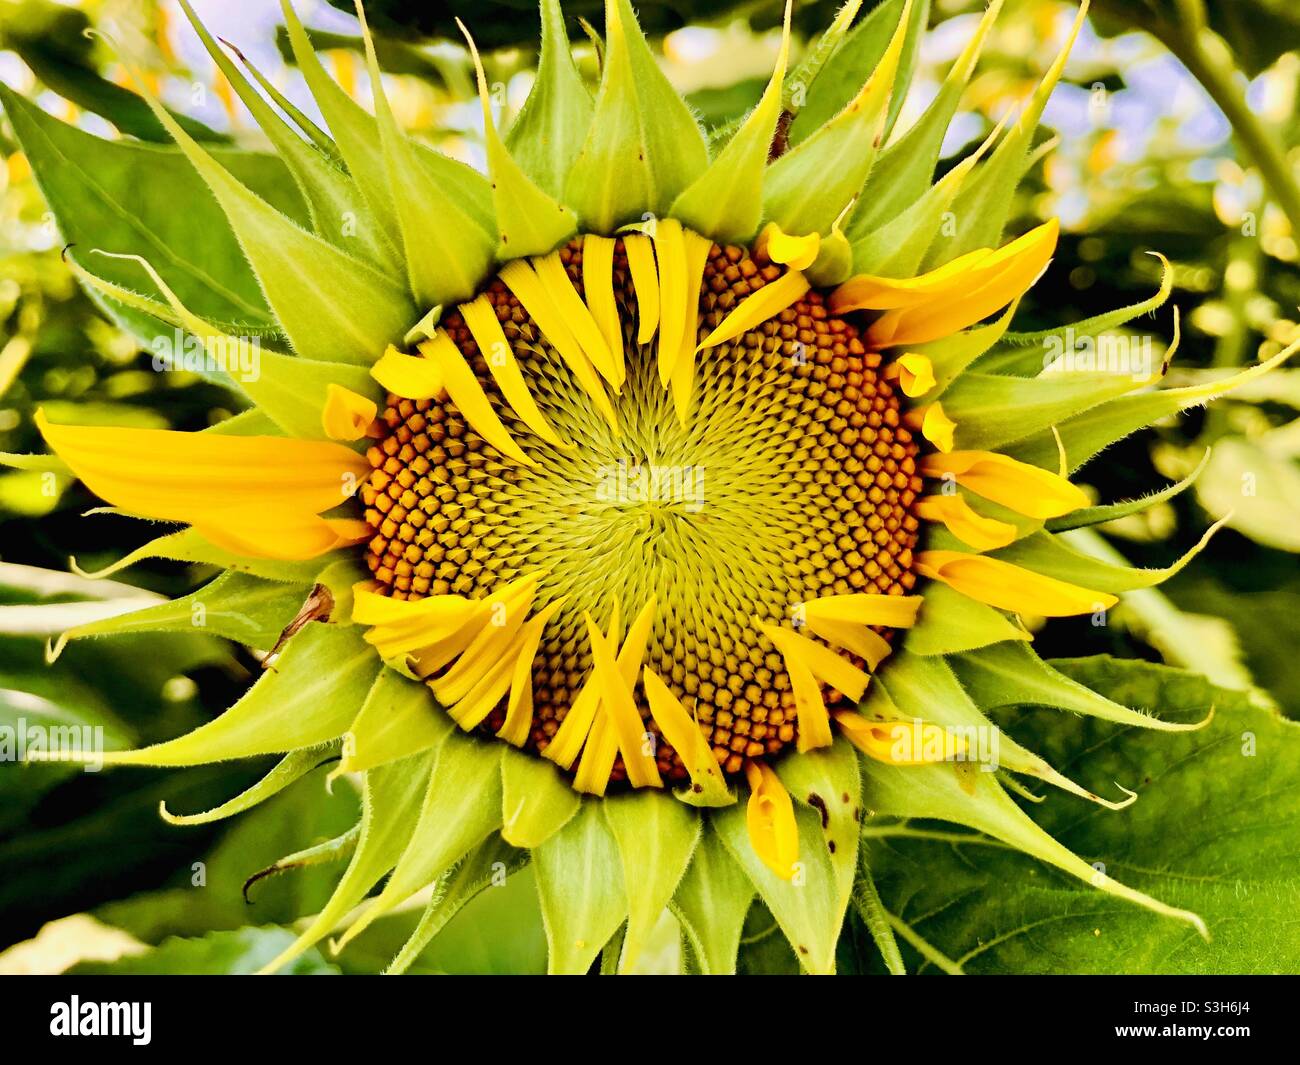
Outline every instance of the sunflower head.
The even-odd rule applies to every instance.
[[[252,70],[251,82],[180,0],[197,33],[294,178],[299,212],[268,203],[143,90],[157,117],[223,209],[272,324],[255,334],[197,312],[177,297],[162,265],[123,247],[103,253],[138,271],[139,289],[107,277],[102,256],[68,255],[70,269],[115,306],[186,330],[233,367],[256,356],[258,373],[232,379],[249,411],[202,434],[39,424],[52,449],[89,488],[124,513],[181,525],[112,567],[155,556],[214,563],[230,571],[203,592],[210,612],[269,587],[296,589],[304,605],[249,693],[221,717],[175,741],[106,756],[111,764],[180,765],[277,753],[284,761],[261,783],[212,812],[168,818],[187,824],[239,812],[332,758],[364,788],[360,825],[311,856],[348,859],[334,896],[272,970],[352,918],[336,947],[432,884],[434,900],[392,969],[404,970],[495,868],[533,864],[555,972],[585,972],[604,949],[631,965],[666,906],[679,919],[693,968],[731,972],[745,915],[758,895],[811,972],[829,971],[849,898],[875,896],[859,853],[863,824],[932,817],[972,827],[1121,897],[1205,930],[1199,919],[1110,879],[1048,837],[1007,794],[1026,775],[1114,809],[1129,803],[1089,793],[996,728],[986,710],[1031,701],[1147,728],[1175,728],[1081,688],[1038,660],[1022,618],[1104,614],[1119,594],[1168,575],[1107,564],[1078,552],[1059,534],[1114,516],[1068,479],[1091,456],[1144,424],[1214,397],[1289,355],[1212,386],[1160,391],[1150,381],[1043,366],[1040,335],[1009,332],[1014,310],[1056,250],[1055,220],[1004,241],[1015,185],[1035,158],[1034,133],[1087,6],[1020,112],[935,182],[940,146],[1001,3],[993,0],[930,106],[907,132],[893,130],[928,3],[890,0],[855,31],[852,1],[793,69],[788,9],[772,81],[745,119],[708,137],[661,71],[627,0],[607,0],[600,77],[593,93],[573,61],[557,0],[543,0],[540,63],[530,97],[508,130],[498,133],[479,56],[469,40],[483,103],[487,176],[414,142],[395,123],[362,10],[374,114],[328,76],[286,0],[289,42],[330,132],[321,131]],[[879,45],[851,98],[820,97],[824,123],[799,122],[800,103],[849,36]],[[1115,314],[1073,328],[1095,333],[1124,319]],[[1157,308],[1169,285],[1128,315]],[[5,96],[21,134],[22,103]]]

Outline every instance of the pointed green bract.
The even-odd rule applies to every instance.
[[[522,169],[548,194],[558,199],[562,197],[569,172],[591,125],[593,104],[570,50],[559,0],[541,0],[541,50],[535,81],[528,97],[505,137],[505,144]]]
[[[906,0],[903,17],[874,73],[847,107],[796,148],[774,161],[767,170],[764,191],[766,216],[792,234],[829,233],[834,222],[862,189],[881,144],[889,99],[908,32],[907,18],[914,0]]]
[[[487,159],[491,176],[497,228],[499,237],[498,254],[503,260],[548,253],[576,231],[577,223],[573,213],[536,185],[511,155],[498,134],[494,123],[486,78],[477,48],[467,30],[461,25],[472,55],[483,113]]]
[[[382,669],[345,736],[342,759],[335,773],[366,771],[413,754],[438,747],[454,727],[450,717],[438,706],[427,686],[389,669]]]
[[[712,822],[731,857],[746,873],[794,949],[801,966],[813,974],[830,974],[835,968],[835,947],[844,910],[839,901],[839,879],[823,836],[821,817],[806,805],[796,805],[795,812],[799,841],[799,856],[793,881],[780,880],[759,858],[749,841],[744,804],[715,812]]]
[[[628,910],[617,843],[602,814],[599,800],[586,800],[568,824],[533,851],[537,882],[548,945],[548,972],[560,975],[584,975],[626,918]]]
[[[339,551],[302,562],[246,558],[218,548],[193,529],[187,528],[154,539],[100,570],[89,573],[80,570],[74,558],[72,568],[81,575],[97,579],[108,577],[144,559],[157,558],[215,566],[236,572],[248,573],[268,580],[294,584],[311,584],[322,569],[341,556]]]
[[[330,759],[332,747],[303,748],[288,754],[258,782],[227,801],[206,811],[193,814],[174,814],[167,809],[165,802],[160,805],[160,816],[170,825],[191,826],[211,823],[228,818],[252,808],[275,795]]]
[[[1185,478],[1149,495],[1128,501],[1085,508],[1047,521],[1046,528],[1051,532],[1060,532],[1093,526],[1143,512],[1151,507],[1171,500],[1193,485],[1209,461],[1212,452],[1208,447],[1196,468]]]
[[[862,21],[849,32],[812,78],[792,87],[803,92],[805,98],[790,128],[791,144],[801,143],[832,119],[849,103],[879,63],[903,14],[904,0],[887,0],[872,9]],[[906,41],[898,66],[883,133],[886,141],[903,104],[915,65],[920,42],[928,24],[930,0],[914,0],[911,8]],[[795,76],[807,77],[810,72],[802,63]]]
[[[491,241],[450,190],[440,185],[420,163],[415,149],[398,126],[386,96],[375,50],[361,3],[356,8],[363,35],[388,189],[400,233],[410,290],[419,306],[430,307],[471,297],[487,275],[494,255]]]
[[[146,90],[146,99],[220,203],[263,288],[268,301],[291,344],[301,356],[328,361],[373,362],[391,340],[398,336],[415,315],[406,293],[361,260],[353,258],[285,217],[239,182],[178,126]]]
[[[952,208],[956,221],[956,236],[937,244],[922,266],[924,270],[933,269],[975,249],[996,246],[1000,241],[1036,130],[1047,102],[1062,74],[1071,49],[1087,15],[1088,1],[1083,0],[1064,46],[1034,91],[1014,127],[958,195]]]
[[[991,607],[962,595],[944,584],[933,582],[925,589],[924,601],[916,625],[903,637],[903,645],[909,652],[919,655],[941,655],[970,650],[1007,640],[1027,641],[1033,639],[1028,632],[1012,623],[1005,615]]]
[[[504,883],[499,877],[506,876],[522,867],[527,860],[527,852],[510,847],[498,834],[494,834],[475,848],[452,870],[442,877],[416,928],[385,972],[391,976],[405,972],[434,938],[461,909],[481,891]]]
[[[261,970],[264,974],[273,972],[323,939],[366,895],[379,880],[394,867],[410,839],[433,766],[435,754],[427,752],[376,769],[365,774],[359,839],[355,853],[328,903],[291,946]]]
[[[575,161],[566,188],[565,201],[575,209],[585,230],[609,235],[621,224],[668,211],[677,196],[703,172],[708,164],[707,144],[693,115],[659,68],[626,0],[606,0],[607,54],[589,133]]]
[[[847,741],[838,737],[832,746],[801,753],[797,757],[782,759],[777,766],[778,776],[796,802],[810,809],[820,817],[822,834],[836,878],[841,917],[848,903],[858,862],[859,827],[862,821],[861,782],[857,753]]]
[[[1030,570],[1085,587],[1118,593],[1155,586],[1175,575],[1193,559],[1224,522],[1220,521],[1211,526],[1198,544],[1169,566],[1155,569],[1140,569],[1111,564],[1074,550],[1068,544],[1071,534],[1053,535],[1044,531],[1032,535],[991,553],[991,557],[999,558]]]
[[[131,258],[138,262],[161,292],[179,324],[203,342],[208,353],[223,370],[226,378],[257,404],[257,408],[291,436],[307,439],[326,439],[322,418],[330,385],[336,385],[377,401],[384,395],[366,368],[288,356],[262,349],[247,338],[230,336],[190,312],[148,261],[136,256],[122,256],[100,253],[108,258]],[[131,303],[134,297],[71,263],[81,279],[125,302]]]
[[[712,827],[707,823],[692,860],[673,897],[671,908],[681,923],[696,966],[704,975],[726,975],[735,973],[738,949],[746,915],[750,908],[754,890],[745,873],[729,854]]]
[[[580,796],[552,763],[508,748],[504,753],[501,767],[503,792],[502,803],[503,822],[501,833],[504,839],[515,846],[532,849],[539,846],[562,828],[579,809]]]
[[[315,147],[303,141],[256,91],[207,31],[187,0],[180,0],[180,6],[211,57],[292,173],[310,210],[315,233],[335,246],[357,252],[374,266],[386,270],[396,262],[395,249],[379,239],[381,235],[369,218],[362,198],[354,183]]]
[[[1002,0],[992,0],[972,38],[958,57],[935,98],[917,122],[904,134],[883,150],[872,171],[846,230],[852,240],[861,239],[883,226],[918,199],[930,187],[944,139],[988,33],[1001,7]]]
[[[1170,907],[1149,896],[1121,884],[1078,857],[1040,828],[1009,798],[991,774],[980,772],[972,766],[944,764],[898,767],[867,759],[863,761],[865,805],[875,814],[911,818],[931,818],[963,825],[983,832],[1064,871],[1105,892],[1141,905],[1155,912],[1187,922],[1205,936],[1204,922],[1194,913]]]
[[[606,798],[602,809],[618,846],[627,896],[628,922],[619,970],[625,972],[635,964],[659,918],[675,891],[691,860],[700,832],[700,817],[695,811],[656,791],[647,789],[626,795]]]
[[[911,346],[909,350],[930,358],[937,386],[926,396],[936,398],[971,365],[978,360],[1003,337],[1019,305],[1019,300],[1014,300],[999,318],[988,324],[924,344]]]
[[[1205,404],[1267,373],[1291,358],[1300,347],[1297,342],[1269,359],[1228,378],[1203,384],[1120,397],[1064,420],[1056,426],[1072,470],[1076,470],[1104,448],[1136,431],[1162,419]],[[1050,433],[1039,433],[1011,445],[1003,450],[1011,456],[1036,465],[1054,469],[1057,464],[1057,443]]]
[[[967,372],[955,381],[944,394],[943,407],[947,416],[957,423],[956,446],[964,450],[1002,450],[1004,446],[1060,424],[1079,412],[1130,392],[1146,383],[1127,373],[1050,372],[1035,378],[1024,378]]]
[[[1167,731],[1188,731],[1198,725],[1163,721],[1116,703],[1053,669],[1025,645],[1013,643],[1003,643],[952,658],[951,664],[963,687],[980,706],[989,709],[1014,705],[1041,705],[1075,712],[1122,724]]]
[[[744,123],[709,166],[672,204],[671,215],[697,232],[723,243],[748,243],[757,233],[762,216],[764,174],[782,104],[782,90],[789,49],[790,27],[790,8],[787,3],[781,48],[771,80],[759,102]]]
[[[482,743],[452,731],[439,746],[420,815],[407,846],[379,897],[372,902],[338,942],[340,951],[374,921],[417,892],[435,881],[501,825],[500,744]]]
[[[266,650],[271,648],[302,605],[308,591],[305,587],[273,582],[235,572],[225,572],[197,591],[169,602],[78,626],[68,630],[59,637],[50,658],[57,657],[68,641],[87,637],[146,632],[199,632],[235,640],[247,646]]]

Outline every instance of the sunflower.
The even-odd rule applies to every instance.
[[[1201,919],[1119,883],[1054,841],[1010,798],[1027,776],[1115,810],[1137,797],[1093,795],[995,727],[986,710],[1029,702],[1150,729],[1183,729],[1115,703],[1052,670],[1034,654],[1024,618],[1104,615],[1120,594],[1176,572],[1135,570],[1082,555],[1058,534],[1138,511],[1157,498],[1097,506],[1068,476],[1115,440],[1264,373],[1291,352],[1211,386],[1162,391],[1158,379],[1044,364],[1045,335],[1008,332],[1017,304],[1055,253],[1055,220],[1002,243],[1015,185],[1039,154],[1034,131],[1087,9],[1018,116],[934,182],[941,142],[1001,4],[993,0],[930,106],[904,135],[888,138],[903,58],[925,20],[926,4],[907,0],[866,84],[817,129],[799,129],[794,101],[842,45],[860,6],[852,1],[792,72],[788,8],[777,67],[752,113],[710,140],[658,67],[627,0],[607,0],[599,85],[593,98],[572,59],[558,0],[544,0],[537,80],[511,129],[497,133],[481,62],[467,33],[485,116],[487,176],[425,148],[398,130],[360,6],[374,101],[373,116],[327,75],[288,2],[283,7],[293,52],[330,130],[327,135],[251,70],[273,107],[180,1],[209,52],[293,175],[311,217],[302,226],[244,185],[143,88],[152,109],[222,207],[277,326],[252,337],[190,311],[145,257],[138,290],[107,279],[70,251],[69,267],[101,296],[196,336],[225,367],[258,366],[238,380],[251,409],[202,433],[37,423],[51,449],[89,489],[126,515],[180,524],[109,569],[152,556],[214,564],[230,571],[201,594],[208,612],[239,611],[252,584],[290,590],[303,605],[248,693],[219,718],[169,743],[105,755],[108,765],[183,766],[279,753],[284,759],[261,782],[212,811],[167,819],[203,824],[253,807],[329,759],[362,781],[363,811],[355,829],[278,865],[348,861],[331,900],[269,971],[341,929],[336,948],[431,885],[433,902],[390,968],[402,972],[465,902],[501,873],[533,862],[554,973],[586,972],[601,954],[632,966],[665,907],[678,917],[691,970],[733,972],[744,919],[757,895],[810,972],[829,972],[849,898],[875,893],[858,847],[864,821],[924,817],[972,827],[1115,895],[1206,932]],[[1168,268],[1152,300],[1072,326],[1090,337],[1159,306],[1172,289]]]

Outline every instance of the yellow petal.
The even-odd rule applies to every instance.
[[[592,653],[593,673],[597,683],[602,707],[606,713],[617,737],[629,781],[633,787],[662,787],[662,782],[653,757],[645,751],[646,729],[633,698],[631,685],[627,683],[615,659],[613,651],[588,614],[584,614]]]
[[[361,582],[353,586],[352,622],[369,627],[365,637],[386,660],[421,650],[448,638],[471,624],[476,630],[485,619],[489,608],[483,600],[475,601],[459,595],[436,595],[417,600],[398,600],[380,592],[377,582]]]
[[[1091,590],[1034,572],[998,559],[952,551],[929,551],[920,553],[916,559],[917,571],[924,576],[944,582],[962,594],[998,608],[1018,613],[1051,617],[1075,616],[1109,608],[1119,600],[1110,593]]]
[[[1059,223],[1052,219],[974,265],[968,276],[956,275],[950,284],[934,292],[932,298],[916,305],[889,311],[870,326],[867,335],[868,342],[876,348],[923,343],[951,335],[987,317],[1023,295],[1039,277],[1052,257],[1059,233]]]
[[[910,398],[920,397],[934,388],[937,382],[931,360],[925,355],[913,352],[904,354],[889,365],[894,368],[904,394]]]
[[[591,363],[603,378],[618,389],[618,374],[613,353],[596,319],[576,291],[558,252],[532,259],[536,273],[550,300]]]
[[[919,467],[924,476],[954,480],[964,488],[1028,517],[1042,519],[1060,516],[1089,505],[1089,497],[1078,487],[1060,475],[998,453],[983,451],[956,451],[941,455],[925,455]]]
[[[450,397],[472,428],[501,454],[525,465],[538,466],[537,462],[523,452],[493,409],[490,401],[458,347],[445,333],[439,332],[433,338],[420,342],[419,349],[436,368]]]
[[[203,536],[243,545],[241,552],[266,557],[313,557],[338,545],[339,528],[316,516],[348,499],[371,467],[364,457],[337,443],[286,438],[105,427],[53,426],[38,409],[34,421],[50,446],[94,493],[130,514],[203,526]]]
[[[804,618],[809,621],[821,619],[855,623],[861,625],[903,628],[914,626],[922,601],[922,596],[889,595],[874,593],[850,593],[850,594],[826,596],[802,603]]]
[[[630,234],[622,237],[637,300],[638,326],[638,344],[645,345],[652,339],[659,326],[660,318],[660,298],[658,272],[653,243],[649,237],[639,234]]]
[[[574,789],[587,794],[601,795],[605,793],[618,751],[617,737],[608,715],[598,699],[594,699],[592,703],[595,709],[595,714],[573,782]]]
[[[856,673],[864,678],[855,700],[860,697],[869,678],[835,653],[789,630],[768,626],[759,627],[781,654],[793,689],[798,726],[797,748],[801,752],[829,745],[832,741],[828,716],[820,687],[818,671],[836,673],[840,682],[851,688],[858,687]],[[818,650],[841,665],[845,674],[841,675],[837,666],[817,655]]]
[[[762,228],[754,249],[761,255],[765,253],[772,262],[788,266],[791,271],[802,271],[811,266],[816,260],[820,251],[821,235],[815,232],[802,236],[786,234],[776,222],[769,222]]]
[[[682,426],[686,427],[692,399],[695,371],[696,344],[699,328],[699,294],[712,243],[709,239],[690,231],[683,231],[686,267],[685,282],[687,298],[685,303],[681,344],[669,381],[677,415]]]
[[[623,333],[613,289],[613,262],[615,243],[613,238],[589,234],[583,238],[583,255],[582,262],[583,284],[587,307],[601,332],[612,355],[615,378],[612,382],[616,390],[620,390],[626,377]]]
[[[303,560],[317,557],[330,551],[363,542],[373,537],[373,531],[366,522],[354,519],[326,519],[311,515],[300,517],[267,516],[263,503],[256,506],[209,516],[196,515],[192,523],[195,531],[221,549],[243,556],[285,560]]]
[[[486,296],[481,295],[471,302],[460,305],[460,311],[491,374],[506,401],[522,421],[539,437],[558,447],[572,447],[559,437],[539,409],[527,385],[493,306]]]
[[[686,278],[687,262],[684,232],[679,222],[673,219],[661,219],[655,224],[654,239],[659,281],[660,315],[658,357],[658,367],[661,383],[667,387],[682,347],[685,332],[688,294]]]
[[[811,287],[804,275],[791,269],[775,281],[765,285],[742,300],[699,345],[700,350],[721,344],[755,328],[779,314],[803,296]]]
[[[950,495],[937,495],[920,498],[914,504],[914,514],[923,520],[941,523],[956,537],[969,546],[979,551],[986,551],[1005,546],[1016,538],[1017,529],[1014,525],[983,516],[974,511],[960,494],[955,493]]]
[[[412,399],[443,399],[446,395],[446,389],[437,365],[429,359],[400,352],[390,344],[384,354],[370,370],[371,376],[390,393],[400,397]]]
[[[692,780],[692,790],[698,795],[715,799],[730,799],[726,781],[709,744],[696,722],[655,672],[648,665],[643,672],[643,687],[651,713],[668,744],[676,751]]]
[[[938,294],[949,292],[964,282],[972,272],[994,253],[990,249],[979,249],[965,254],[926,274],[907,279],[895,279],[870,275],[858,275],[849,279],[835,289],[830,298],[831,310],[837,314],[845,314],[860,310],[884,310],[917,305],[930,301]]]
[[[505,720],[497,733],[497,737],[518,747],[522,746],[530,735],[533,717],[532,673],[537,651],[546,625],[554,614],[563,604],[567,597],[559,597],[528,621],[525,626],[520,647],[514,661]]]
[[[322,414],[322,427],[327,436],[334,440],[351,441],[365,436],[377,414],[377,403],[338,384],[330,383],[327,387],[326,400]]]
[[[784,880],[792,880],[799,855],[798,831],[792,802],[788,793],[774,771],[764,763],[750,761],[745,763],[745,772],[751,791],[746,813],[748,834],[755,853],[774,874]]]
[[[865,625],[852,622],[813,617],[806,620],[806,627],[816,635],[829,643],[863,659],[873,672],[892,651],[891,645],[881,636]]]
[[[921,721],[872,721],[855,712],[842,710],[836,714],[836,721],[845,737],[856,747],[874,759],[891,765],[911,766],[958,760],[965,752],[967,747],[965,739],[938,725]]]
[[[540,574],[535,573],[510,583],[482,601],[488,605],[487,617],[480,630],[447,673],[429,684],[435,695],[444,706],[451,706],[464,697],[483,675],[498,665],[523,625],[532,604]]]
[[[948,417],[940,402],[936,401],[923,407],[911,409],[904,417],[904,422],[911,428],[920,430],[927,440],[942,452],[950,452],[954,446],[957,423]]]
[[[605,388],[578,340],[567,323],[565,316],[555,304],[533,266],[527,260],[517,259],[504,265],[498,276],[521,302],[543,336],[556,350],[610,425],[617,431],[617,418]]]

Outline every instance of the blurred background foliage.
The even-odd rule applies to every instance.
[[[1057,214],[1064,228],[1057,258],[1021,307],[1019,330],[1060,325],[1149,297],[1160,285],[1159,251],[1173,263],[1171,304],[1129,327],[1171,346],[1179,307],[1182,337],[1170,381],[1194,383],[1265,358],[1300,336],[1300,106],[1300,10],[1292,0],[1098,0],[1044,119],[1053,136],[1020,191],[1015,230]],[[131,769],[106,773],[0,766],[0,952],[0,970],[112,967],[115,971],[250,971],[280,950],[293,921],[318,909],[337,870],[311,868],[257,882],[244,901],[243,880],[280,857],[342,832],[355,819],[356,791],[342,780],[322,805],[322,769],[247,816],[210,827],[176,829],[156,815],[163,795],[174,812],[205,809],[245,786],[268,767],[239,765],[164,773]],[[1112,653],[1184,666],[1255,701],[1300,718],[1300,565],[1300,369],[1283,369],[1204,410],[1132,436],[1086,468],[1084,479],[1103,500],[1127,499],[1191,472],[1211,449],[1194,491],[1079,537],[1078,547],[1164,566],[1196,543],[1213,520],[1231,515],[1197,562],[1160,589],[1129,594],[1104,628],[1083,620],[1052,623],[1037,635],[1043,657]],[[67,573],[69,558],[89,572],[117,560],[145,539],[137,523],[110,515],[81,518],[97,501],[51,466],[0,472],[0,725],[34,720],[101,725],[111,745],[135,745],[174,735],[226,707],[261,666],[237,646],[199,633],[150,638],[146,654],[131,637],[75,642],[52,666],[44,663],[46,641],[74,624],[191,591],[211,574],[179,563],[143,563],[102,582]],[[147,346],[106,319],[60,261],[62,239],[5,122],[0,140],[0,453],[41,452],[31,414],[111,424],[197,429],[231,416],[239,401],[218,383],[187,372],[157,371]],[[0,0],[0,79],[48,112],[99,136],[165,140],[105,41],[85,32],[100,27],[142,60],[152,84],[197,137],[259,149],[258,133],[169,0]],[[538,19],[532,0],[371,1],[389,95],[404,126],[443,150],[482,165],[481,119],[455,17],[464,18],[485,50],[501,124],[521,106],[531,82]],[[671,76],[710,128],[726,128],[757,100],[775,57],[780,6],[775,0],[644,0],[637,6]],[[1031,89],[1074,11],[1062,0],[1008,0],[944,148],[944,168],[962,157]],[[424,971],[535,971],[544,968],[544,941],[526,870],[504,891],[480,895],[419,962]],[[300,76],[288,61],[277,3],[197,3],[213,32],[237,45],[296,104],[314,113]],[[898,131],[922,111],[978,18],[979,0],[936,0]],[[370,103],[350,0],[299,6],[338,79],[360,102]],[[310,952],[296,971],[376,971],[409,931],[418,909],[380,921],[341,961]],[[600,0],[571,0],[565,7],[581,69],[594,80],[599,62]],[[756,911],[747,967],[777,966],[783,945]],[[803,41],[835,15],[832,0],[796,4],[796,31]],[[845,968],[859,967],[852,924],[844,946]],[[490,941],[476,932],[486,922],[515,930]],[[664,954],[647,965],[671,966],[675,946],[666,937]]]

